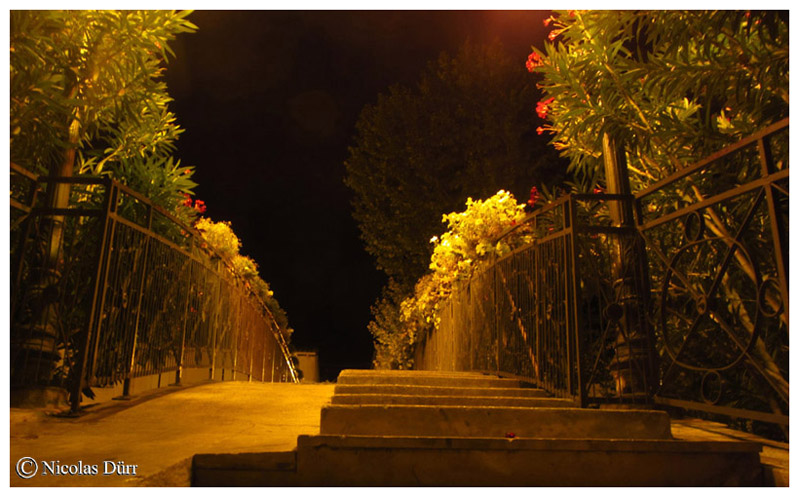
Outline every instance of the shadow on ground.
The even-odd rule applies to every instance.
[[[116,401],[91,407],[84,416],[74,419],[55,417],[41,410],[11,409],[10,421],[11,486],[189,486],[191,456],[200,453],[227,453],[265,451],[286,451],[295,448],[298,434],[318,434],[321,407],[331,399],[335,384],[269,384],[238,382],[224,382],[143,394],[130,401]],[[16,472],[17,463],[26,456],[36,463],[37,473],[29,479],[22,479]],[[58,476],[47,471],[59,465],[65,472]],[[35,467],[30,463],[22,466],[22,471],[30,471]],[[135,470],[135,474],[125,475],[125,470]]]

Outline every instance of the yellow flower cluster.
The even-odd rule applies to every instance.
[[[212,248],[220,255],[227,259],[231,265],[229,269],[235,275],[243,279],[246,287],[252,290],[269,308],[279,322],[284,330],[290,330],[286,324],[285,314],[275,299],[274,294],[267,283],[260,277],[257,263],[250,257],[240,254],[241,242],[233,231],[229,222],[215,222],[207,218],[200,218],[196,221],[195,226],[208,244]]]
[[[208,218],[200,217],[194,225],[201,233],[204,239],[221,255],[231,259],[238,255],[241,247],[241,241],[235,234],[232,229],[229,222],[214,222]]]
[[[400,308],[401,320],[406,326],[408,339],[414,341],[431,326],[436,327],[440,323],[439,311],[440,305],[450,294],[456,281],[469,279],[480,264],[494,257],[501,257],[512,249],[507,240],[497,241],[502,234],[521,221],[525,216],[523,204],[518,204],[511,193],[501,190],[486,200],[467,199],[465,210],[444,215],[443,220],[448,226],[448,231],[430,240],[435,245],[430,264],[431,272],[421,278],[416,285],[414,295],[403,301]]]

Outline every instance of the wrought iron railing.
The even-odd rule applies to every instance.
[[[659,386],[654,393],[657,403],[788,426],[789,384],[789,297],[788,290],[789,122],[788,118],[669,177],[636,194],[636,206],[639,232],[646,242],[653,301],[652,317],[657,333],[660,356]]]
[[[636,403],[646,401],[742,419],[788,425],[788,118],[634,195],[586,194],[565,196],[535,212],[500,237],[517,245],[509,255],[485,263],[469,281],[459,282],[444,305],[439,326],[422,339],[416,350],[416,369],[484,371],[520,377],[585,406],[610,402]],[[613,226],[610,210],[618,203],[631,203],[637,215],[636,226]],[[636,393],[648,393],[643,401]]]
[[[296,382],[297,377],[285,337],[266,305],[251,291],[247,283],[234,275],[230,262],[207,247],[200,234],[134,191],[117,182],[99,178],[38,178],[12,163],[11,200],[12,215],[11,386],[55,385],[70,389],[73,409],[77,409],[81,389],[122,383],[124,394],[128,394],[132,378],[173,373],[178,384],[186,368],[208,368],[208,378],[226,379],[245,378],[259,381]],[[45,194],[67,186],[69,199],[66,208],[47,208]]]
[[[633,202],[631,197],[600,194],[567,195],[531,214],[500,237],[497,242],[507,241],[514,249],[508,254],[490,261],[468,281],[459,283],[445,304],[439,327],[422,340],[416,351],[416,367],[422,369],[482,371],[519,378],[544,388],[555,395],[575,400],[576,404],[584,405],[614,396],[625,397],[625,389],[614,390],[621,379],[631,378],[634,370],[641,369],[636,358],[617,354],[618,324],[608,312],[614,302],[611,245],[621,238],[635,238],[635,230],[611,226],[607,216],[608,202]]]

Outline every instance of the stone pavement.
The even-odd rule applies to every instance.
[[[52,417],[39,410],[10,409],[10,486],[189,486],[191,458],[196,454],[223,453],[286,452],[295,449],[300,435],[319,434],[321,409],[334,395],[334,384],[269,384],[238,382],[223,382],[182,388],[170,387],[143,394],[130,401],[113,401],[90,407],[85,415],[76,419]],[[770,442],[728,429],[723,425],[700,420],[672,420],[672,433],[677,439],[711,441],[754,440],[765,444],[760,460],[774,469],[775,485],[788,485],[788,444]],[[93,473],[97,465],[97,475],[42,475],[44,461],[64,466],[81,465],[83,473]],[[34,458],[39,468],[38,476],[25,480],[16,475],[15,466],[22,457]],[[119,475],[131,470],[136,465],[136,475]],[[112,474],[103,476],[107,464]]]
[[[10,409],[10,486],[189,486],[191,456],[199,453],[271,451],[292,451],[300,434],[318,434],[321,408],[333,396],[334,384],[270,384],[239,382],[222,382],[182,388],[171,387],[144,394],[130,401],[114,401],[89,408],[83,417],[74,419],[49,416],[45,412],[27,409]],[[44,462],[80,466],[84,475],[43,475]],[[15,471],[16,464],[23,457],[33,458],[39,467],[37,475],[29,479],[21,479]],[[133,470],[133,464],[137,475],[119,475]],[[23,465],[23,470],[30,470],[31,465]],[[103,475],[107,469],[112,475]]]

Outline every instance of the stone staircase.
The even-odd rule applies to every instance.
[[[300,436],[294,452],[195,455],[192,464],[192,483],[199,486],[682,486],[760,485],[762,477],[758,443],[725,441],[691,441],[672,439],[668,414],[652,410],[602,410],[577,408],[570,400],[554,398],[542,390],[523,386],[519,381],[472,373],[413,371],[371,371],[345,370],[340,374],[331,403],[321,409],[320,434]]]

